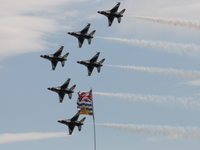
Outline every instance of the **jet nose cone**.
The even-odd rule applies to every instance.
[[[80,61],[77,61],[77,63],[80,63]]]
[[[51,88],[46,88],[49,90],[51,90]]]
[[[40,57],[44,57],[44,55],[40,55]]]
[[[60,120],[56,121],[60,123],[62,121]]]
[[[68,32],[68,34],[71,34],[71,32]]]
[[[101,13],[101,11],[97,11],[97,13]]]

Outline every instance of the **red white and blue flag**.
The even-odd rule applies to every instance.
[[[78,94],[77,105],[78,113],[80,114],[93,115],[93,103],[92,94],[92,90],[88,91],[90,92],[80,92],[79,90]]]

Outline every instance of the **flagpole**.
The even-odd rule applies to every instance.
[[[96,136],[95,123],[95,119],[93,114],[93,120],[94,132],[94,150],[96,150]]]
[[[93,103],[94,101],[93,100],[92,89],[91,87],[91,92],[92,100],[93,114],[93,121],[94,135],[94,150],[96,150],[96,136],[95,123],[94,111],[94,107]]]

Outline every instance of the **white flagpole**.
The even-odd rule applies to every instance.
[[[93,101],[92,88],[91,89],[90,93],[91,91],[92,101],[93,115],[93,120],[94,134],[94,150],[96,150],[96,136],[95,123],[94,111],[94,107],[93,102],[95,101]]]

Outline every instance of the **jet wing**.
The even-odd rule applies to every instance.
[[[88,71],[88,76],[90,76],[94,68],[93,66],[89,66],[87,67]]]
[[[61,87],[62,89],[66,89],[68,86],[70,81],[70,77]]]
[[[100,52],[97,53],[97,54],[90,59],[90,62],[96,62],[99,56]]]
[[[60,56],[64,47],[65,46],[61,46],[54,54],[54,56]]]
[[[64,98],[65,94],[65,93],[58,93],[60,102],[61,104]]]
[[[79,117],[79,114],[78,113],[74,115],[71,119],[71,121],[77,121]]]
[[[84,41],[84,38],[78,38],[79,48],[81,48]]]
[[[111,26],[114,19],[114,17],[112,16],[108,16],[108,22],[109,26]]]
[[[68,125],[69,133],[71,135],[73,131],[75,126],[73,125]]]
[[[112,13],[117,12],[118,9],[120,5],[120,2],[119,2],[110,10]]]
[[[56,70],[55,69],[57,65],[58,61],[54,60],[51,61],[52,66],[52,70]]]
[[[84,29],[80,31],[82,35],[83,34],[86,34],[88,32],[90,25],[89,23]]]

